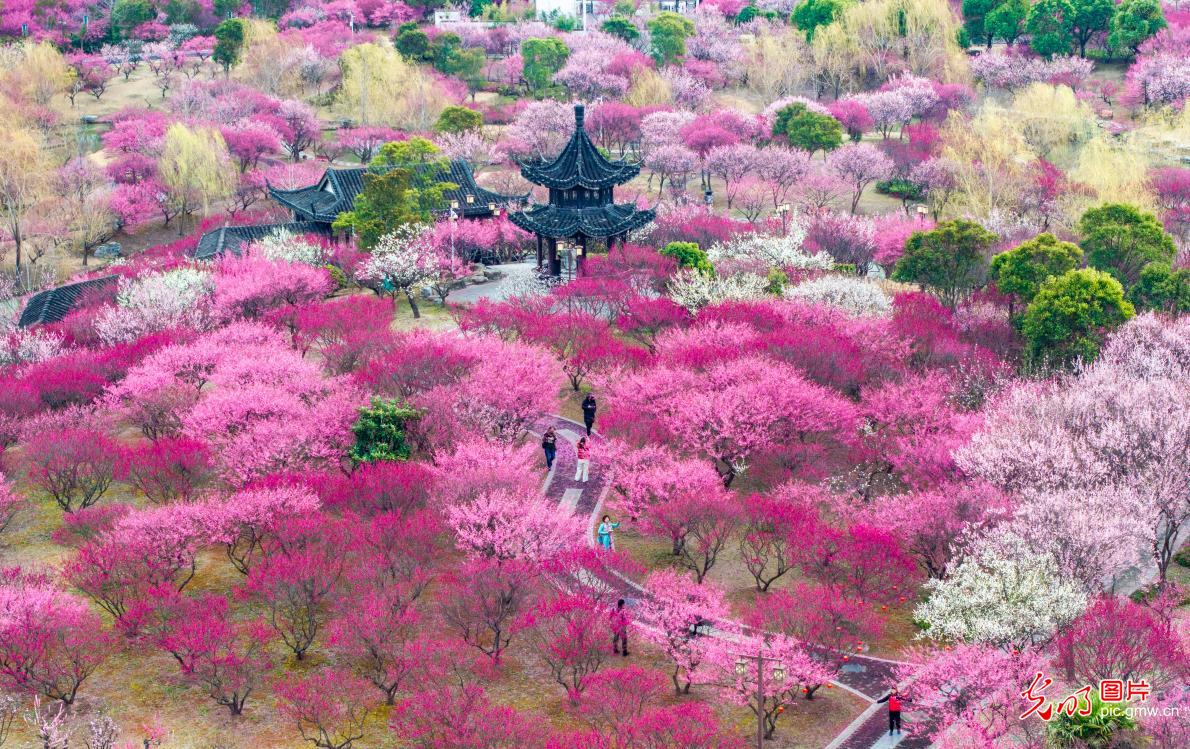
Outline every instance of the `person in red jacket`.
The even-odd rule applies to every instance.
[[[878,700],[877,703],[882,703],[887,702],[889,711],[889,736],[893,735],[894,727],[897,734],[901,734],[901,710],[902,708],[901,699],[898,688],[895,685],[888,694]]]
[[[622,654],[626,658],[629,654],[628,647],[627,634],[629,622],[628,619],[628,613],[625,609],[625,599],[619,599],[611,615],[611,626],[613,634],[613,651],[618,654],[621,653],[620,647],[622,643]]]
[[[588,478],[590,459],[590,448],[588,444],[587,437],[583,436],[579,440],[576,446],[576,472],[574,478],[575,481],[587,482]]]

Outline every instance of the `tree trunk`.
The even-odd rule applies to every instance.
[[[413,293],[411,289],[406,289],[405,292],[406,297],[409,304],[414,318],[416,319],[420,318],[420,311]]]

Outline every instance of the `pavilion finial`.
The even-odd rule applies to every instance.
[[[580,130],[584,129],[584,116],[585,108],[583,104],[576,104],[574,108],[575,112],[575,118],[576,130]]]

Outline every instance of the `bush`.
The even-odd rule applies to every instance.
[[[714,270],[706,253],[695,242],[671,242],[659,251],[664,256],[674,258],[681,267],[693,269],[705,274],[713,274]]]
[[[369,463],[379,461],[402,461],[410,458],[411,448],[406,436],[407,425],[419,416],[417,411],[394,400],[383,400],[374,398],[369,408],[361,409],[358,421],[352,428],[355,438],[355,443],[348,454],[355,463]]]
[[[1174,555],[1173,559],[1179,566],[1190,568],[1190,546],[1184,547]]]
[[[892,196],[905,200],[923,200],[925,196],[925,191],[922,185],[904,178],[897,177],[892,179],[877,182],[875,188],[878,193]]]

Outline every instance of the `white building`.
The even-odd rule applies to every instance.
[[[601,4],[591,0],[536,0],[536,14],[538,18],[546,18],[554,15],[561,16],[567,16],[582,20],[584,12],[584,6],[587,15],[596,16],[596,6]]]
[[[602,18],[609,14],[614,3],[610,0],[605,1],[587,0],[536,0],[536,14],[538,18],[546,18],[554,15],[571,17],[581,21],[585,12],[589,18]],[[657,0],[642,6],[636,15],[651,15],[656,12],[667,11],[677,12],[684,15],[692,13],[698,6],[700,0]]]

